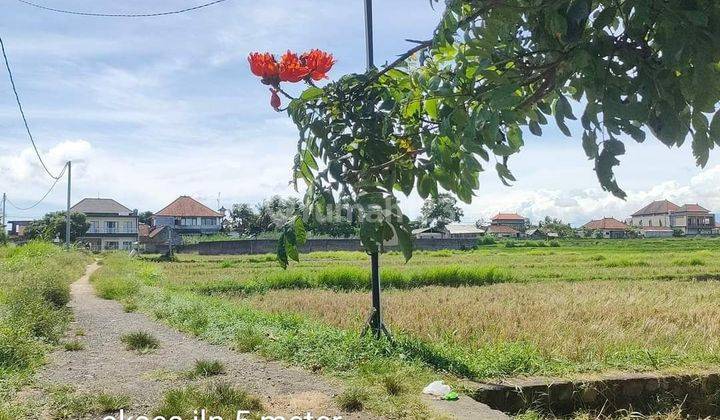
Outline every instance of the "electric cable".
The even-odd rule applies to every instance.
[[[60,13],[75,15],[97,17],[118,17],[131,18],[154,17],[178,14],[197,10],[227,1],[228,0],[217,0],[191,7],[178,10],[153,13],[119,13],[115,14],[111,13],[98,13],[77,11],[60,9],[50,7],[24,0],[16,0],[22,3],[39,9]]]

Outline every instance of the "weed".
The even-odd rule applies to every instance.
[[[125,334],[121,338],[121,342],[125,344],[127,350],[133,350],[144,353],[160,347],[160,343],[152,334],[142,331],[137,331]]]
[[[128,300],[123,303],[123,308],[124,312],[129,313],[136,312],[138,308],[137,304],[132,300]]]
[[[367,392],[359,388],[355,387],[347,389],[336,397],[338,405],[342,410],[350,412],[362,411],[368,398]]]
[[[196,360],[193,368],[190,372],[190,377],[207,377],[219,375],[224,374],[226,370],[224,365],[221,361],[217,360]]]
[[[386,375],[383,379],[383,385],[388,394],[394,396],[400,395],[406,391],[405,387],[403,383],[403,379],[398,376],[394,375]]]
[[[84,350],[85,347],[84,343],[76,339],[64,343],[64,347],[65,351],[79,351]]]
[[[155,410],[154,416],[161,416],[167,418],[174,416],[185,418],[193,418],[197,410],[201,408],[222,418],[236,418],[238,409],[250,410],[252,418],[258,418],[264,408],[258,399],[241,390],[235,388],[227,384],[221,383],[202,388],[192,386],[168,391],[164,396],[159,408]]]

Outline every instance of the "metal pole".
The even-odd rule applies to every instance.
[[[381,309],[381,287],[379,271],[379,252],[371,252],[371,263],[372,299],[373,311],[370,318],[370,327],[375,338],[379,338],[384,331],[390,339],[390,336],[383,323]],[[367,70],[370,71],[375,68],[374,63],[373,28],[372,0],[365,0],[365,21],[366,43],[366,58]]]
[[[67,161],[67,198],[66,221],[66,247],[69,251],[70,247],[70,243],[71,221],[70,213],[71,203],[71,161]]]
[[[6,223],[7,225],[6,216],[6,193],[3,193],[2,202],[2,228],[4,232],[8,229],[7,228]]]
[[[372,0],[365,0],[365,9],[366,43],[366,47],[367,69],[368,71],[374,68],[374,56],[373,39],[372,4]]]

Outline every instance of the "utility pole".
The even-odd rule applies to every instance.
[[[3,193],[2,202],[2,227],[3,231],[6,231],[7,227],[6,226],[7,222],[6,217],[6,193]]]
[[[392,340],[390,333],[386,328],[383,322],[381,310],[381,287],[379,271],[379,251],[370,253],[371,261],[372,297],[372,312],[364,329],[362,334],[364,335],[370,327],[375,338],[379,339],[384,332],[389,340]],[[366,43],[366,57],[367,71],[371,71],[375,68],[374,63],[373,29],[372,14],[372,0],[365,0],[365,21]]]
[[[71,221],[70,213],[71,201],[71,161],[67,161],[67,198],[66,221],[66,247],[69,251],[70,247],[70,243]]]

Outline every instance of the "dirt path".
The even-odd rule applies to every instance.
[[[274,415],[301,415],[308,411],[316,415],[341,415],[345,418],[372,418],[367,413],[343,414],[332,402],[339,389],[320,377],[305,371],[262,359],[251,354],[240,353],[190,337],[159,323],[140,313],[125,313],[118,302],[102,299],[96,296],[88,278],[98,267],[97,263],[89,266],[85,275],[71,286],[72,300],[70,305],[76,315],[69,334],[82,330],[85,335],[77,337],[85,346],[84,350],[71,352],[61,350],[52,354],[47,367],[39,373],[38,384],[41,389],[61,385],[70,385],[82,393],[108,392],[128,395],[132,400],[130,415],[150,415],[166,390],[192,383],[198,384],[214,381],[224,381],[244,389],[261,399],[268,412]],[[126,350],[120,342],[121,334],[138,330],[147,331],[160,340],[161,348],[143,356]],[[181,374],[191,369],[197,359],[217,359],[224,363],[227,371],[226,375],[200,380],[191,380]]]

